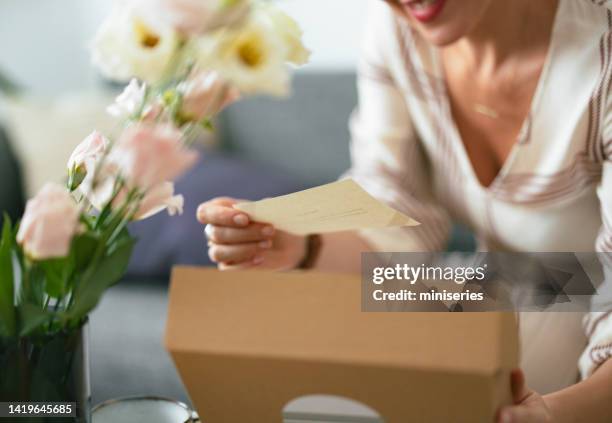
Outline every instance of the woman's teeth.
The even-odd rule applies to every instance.
[[[436,3],[439,0],[419,0],[414,2],[410,5],[416,10],[423,10]]]

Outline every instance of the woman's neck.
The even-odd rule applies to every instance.
[[[477,25],[464,37],[445,49],[454,49],[476,67],[487,69],[492,72],[503,65],[508,58],[513,56],[519,51],[522,55],[548,48],[551,33],[555,18],[559,0],[492,0],[490,5]]]

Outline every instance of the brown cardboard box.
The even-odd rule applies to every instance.
[[[373,408],[389,423],[493,422],[496,409],[510,400],[509,372],[518,365],[518,346],[515,320],[513,314],[491,313],[361,313],[361,282],[357,277],[308,273],[225,272],[181,267],[173,272],[166,344],[193,401],[205,423],[279,423],[284,406],[296,398],[312,394],[326,394],[352,398]]]

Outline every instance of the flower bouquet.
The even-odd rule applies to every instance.
[[[119,2],[100,28],[92,46],[93,62],[107,78],[119,81],[131,81],[107,111],[119,120],[117,134],[102,134],[95,131],[78,146],[67,162],[67,182],[64,186],[50,182],[28,203],[21,221],[14,225],[5,217],[0,239],[0,401],[58,401],[77,402],[77,417],[66,421],[88,421],[89,394],[82,328],[105,291],[120,280],[126,269],[135,241],[128,232],[128,223],[166,210],[171,215],[182,212],[183,197],[174,193],[174,181],[198,160],[198,152],[192,147],[200,132],[212,129],[212,117],[241,96],[264,93],[280,96],[288,94],[290,65],[300,65],[307,61],[309,53],[301,43],[302,33],[295,21],[270,3],[256,0],[131,0]]]

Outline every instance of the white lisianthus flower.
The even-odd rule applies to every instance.
[[[140,82],[136,79],[132,79],[120,95],[116,98],[114,103],[107,107],[106,111],[112,116],[119,118],[126,118],[134,116],[142,107],[145,99],[147,89],[146,84]]]
[[[140,14],[156,21],[162,22],[173,27],[181,34],[188,37],[198,35],[224,27],[237,26],[246,18],[251,8],[252,0],[132,0],[137,6]]]
[[[94,40],[92,47],[92,58],[93,62],[107,78],[119,81],[126,81],[132,78],[137,78],[148,83],[154,83],[160,81],[164,76],[179,46],[179,36],[173,28],[151,20],[147,20],[137,13],[132,3],[127,1],[123,3],[117,3],[113,11],[100,28]]]
[[[203,68],[216,71],[220,74],[232,85],[244,94],[254,94],[263,93],[278,96],[286,96],[289,91],[289,76],[286,61],[286,47],[271,20],[258,13],[252,13],[247,22],[239,28],[221,30],[207,36],[201,37],[195,41],[198,58],[198,64]]]
[[[269,19],[275,30],[285,44],[286,56],[286,61],[297,66],[303,65],[307,63],[311,55],[311,51],[305,47],[302,40],[303,36],[303,32],[298,23],[293,18],[271,3],[264,2],[258,5],[257,13],[262,15],[262,19]]]

